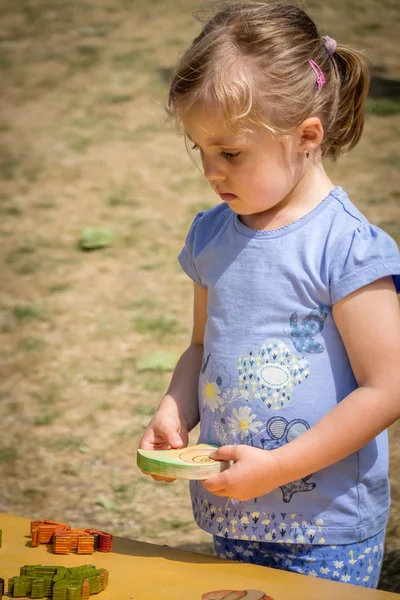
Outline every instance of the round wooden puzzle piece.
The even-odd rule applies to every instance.
[[[203,594],[201,600],[239,600],[243,599],[248,600],[273,600],[271,597],[266,595],[265,592],[258,590],[218,590]]]

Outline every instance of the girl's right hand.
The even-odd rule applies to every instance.
[[[145,450],[157,450],[178,449],[188,446],[188,430],[181,422],[177,415],[171,415],[171,413],[161,409],[156,412],[146,429],[140,441],[139,448]],[[154,475],[150,475],[155,481],[162,481],[171,482],[176,480]]]

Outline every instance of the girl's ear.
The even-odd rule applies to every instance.
[[[323,140],[324,134],[323,126],[319,117],[309,117],[302,122],[296,129],[296,136],[298,152],[305,152],[311,153],[320,147]]]

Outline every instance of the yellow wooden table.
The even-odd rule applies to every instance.
[[[382,600],[399,599],[399,595],[359,587],[271,569],[219,559],[210,556],[176,550],[166,547],[114,537],[112,554],[96,552],[91,555],[54,555],[50,546],[42,545],[36,548],[30,547],[30,520],[0,513],[0,528],[3,532],[3,542],[0,551],[0,575],[5,581],[5,592],[8,588],[8,578],[19,574],[20,565],[31,564],[77,566],[87,562],[109,570],[109,587],[98,595],[90,596],[95,600],[201,600],[201,595],[212,590],[225,589],[239,590],[252,589],[262,590],[276,600]]]

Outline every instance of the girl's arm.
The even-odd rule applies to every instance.
[[[337,462],[364,446],[400,417],[400,318],[399,305],[392,278],[385,277],[366,286],[344,298],[333,306],[333,316],[345,346],[359,387],[306,432],[283,447],[268,452],[246,446],[225,446],[212,455],[221,460],[237,461],[232,468],[206,481],[204,487],[218,495],[229,496],[243,501],[267,493],[279,486],[304,477]]]
[[[207,290],[194,283],[194,294],[193,327],[191,344],[181,356],[176,366],[168,389],[142,437],[139,448],[146,449],[164,449],[186,446],[188,442],[188,433],[199,423],[198,402],[198,380],[201,367],[203,351],[204,332],[207,319]]]
[[[333,317],[347,351],[355,377],[359,387],[342,401],[307,432],[286,446],[275,451],[285,477],[291,481],[328,466],[349,455],[365,445],[400,417],[400,314],[398,300],[392,278],[386,277],[366,286],[346,297],[333,306]]]

